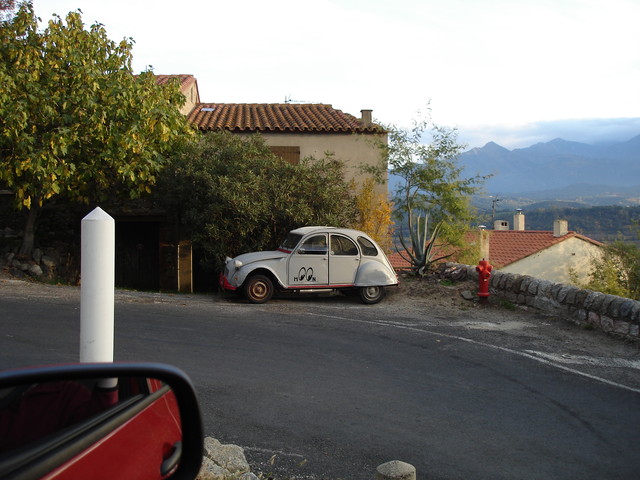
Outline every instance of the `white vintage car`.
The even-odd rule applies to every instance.
[[[277,251],[254,252],[240,255],[232,259],[227,257],[224,273],[220,275],[220,286],[225,290],[236,291],[243,294],[252,303],[265,303],[271,298],[275,290],[306,293],[345,290],[358,291],[361,299],[365,304],[375,304],[384,298],[384,287],[398,285],[398,278],[385,254],[368,235],[360,231],[340,228],[316,226],[309,226],[292,230]]]

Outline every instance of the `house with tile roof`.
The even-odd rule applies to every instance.
[[[200,101],[198,86],[197,81],[193,75],[187,74],[179,74],[175,75],[155,75],[157,85],[164,85],[172,81],[177,81],[180,88],[180,92],[185,96],[185,104],[181,107],[180,112],[184,115],[188,115]]]
[[[359,168],[361,164],[376,165],[382,160],[379,142],[387,142],[387,132],[373,123],[370,110],[363,110],[360,119],[324,104],[229,104],[201,103],[197,82],[193,74],[177,75],[155,75],[157,84],[163,85],[176,80],[186,101],[180,111],[202,132],[226,130],[240,135],[261,134],[274,153],[286,161],[297,163],[308,157],[322,159],[328,151],[336,158],[345,162],[348,178],[359,182],[363,177]],[[192,258],[191,242],[187,239],[180,239],[176,242],[170,227],[166,226],[163,214],[152,215],[148,212],[144,215],[127,215],[118,218],[117,238],[118,246],[117,271],[120,275],[117,280],[118,285],[134,288],[193,291],[194,280],[199,280]],[[380,185],[378,190],[386,196],[386,185]]]
[[[567,220],[555,220],[553,230],[546,231],[525,230],[524,214],[518,212],[514,217],[514,229],[510,230],[506,221],[495,221],[493,230],[482,229],[474,232],[467,232],[465,238],[468,243],[478,246],[481,258],[488,260],[497,271],[530,276],[558,283],[571,283],[570,272],[574,272],[583,281],[589,274],[594,258],[598,258],[603,254],[602,243],[568,229]],[[409,268],[408,263],[397,252],[389,257],[395,269]]]
[[[278,104],[243,104],[201,103],[196,78],[189,74],[174,75],[156,75],[156,81],[160,86],[176,79],[186,100],[181,110],[188,120],[202,132],[227,130],[240,135],[260,134],[275,155],[290,163],[297,163],[306,158],[322,159],[328,154],[345,163],[346,181],[354,180],[358,185],[364,178],[361,166],[365,165],[370,167],[384,165],[380,144],[387,145],[387,131],[372,121],[372,110],[362,110],[359,118],[325,104],[290,103]],[[387,185],[376,185],[376,192],[387,196]],[[382,174],[386,180],[386,164]]]
[[[327,153],[344,162],[346,170],[346,179],[360,183],[364,177],[360,167],[364,165],[371,166],[381,165],[383,160],[380,144],[387,144],[387,132],[381,127],[372,122],[372,110],[362,110],[359,118],[341,111],[327,104],[303,104],[295,103],[273,104],[235,104],[201,103],[194,107],[186,118],[202,132],[224,130],[243,135],[259,133],[274,153],[287,162],[297,163],[306,158],[323,159]],[[387,184],[377,186],[379,193],[387,194]]]

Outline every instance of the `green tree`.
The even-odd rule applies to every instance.
[[[132,39],[125,39],[118,43],[111,41],[102,25],[97,24],[85,29],[79,12],[70,12],[64,20],[56,15],[42,32],[38,30],[38,20],[30,3],[23,3],[13,17],[0,23],[0,168],[0,183],[15,192],[16,207],[29,209],[20,253],[27,254],[33,249],[38,214],[44,203],[57,196],[65,197],[71,201],[87,203],[122,195],[134,198],[149,191],[167,156],[191,131],[178,109],[184,101],[176,83],[166,88],[157,85],[152,71],[135,77],[131,68]]]
[[[343,164],[329,157],[321,160],[306,160],[298,165],[290,164],[273,155],[260,135],[246,137],[226,132],[205,133],[197,142],[190,145],[162,172],[155,195],[160,206],[176,215],[176,220],[181,229],[181,236],[191,238],[203,258],[203,267],[213,271],[221,269],[225,257],[252,251],[275,249],[291,229],[306,225],[345,226],[355,217],[355,201],[351,194],[350,184],[345,182]]]
[[[386,152],[391,173],[403,179],[394,193],[394,202],[400,223],[406,225],[411,235],[411,248],[416,258],[424,258],[424,245],[431,245],[430,242],[416,242],[420,238],[426,238],[427,224],[438,225],[436,237],[432,240],[440,238],[446,243],[460,246],[462,236],[468,227],[473,213],[470,204],[470,196],[479,191],[482,183],[486,177],[478,176],[462,178],[462,168],[457,163],[457,158],[466,146],[457,143],[457,130],[436,125],[431,121],[430,112],[426,117],[414,121],[413,128],[409,131],[392,126],[388,128],[389,134],[389,144],[382,147]],[[415,224],[415,219],[425,216],[422,226]],[[425,143],[426,136],[430,136],[430,141]],[[421,227],[424,231],[418,234]],[[424,265],[414,265],[418,268]]]
[[[617,241],[605,247],[602,257],[593,259],[593,267],[586,282],[579,282],[574,274],[573,281],[583,288],[604,293],[633,299],[640,300],[640,247],[634,244]]]

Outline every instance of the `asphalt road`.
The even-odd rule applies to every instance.
[[[434,310],[391,298],[376,306],[365,306],[350,298],[281,299],[262,306],[247,305],[233,298],[119,293],[116,306],[116,360],[159,361],[174,364],[186,371],[195,383],[203,412],[206,434],[243,447],[255,470],[282,477],[372,479],[377,465],[395,459],[414,464],[421,479],[637,479],[640,468],[640,366],[637,346],[530,312],[495,310]],[[62,287],[26,287],[0,281],[0,368],[78,360],[79,296],[77,289]]]

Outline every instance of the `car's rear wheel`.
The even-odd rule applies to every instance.
[[[380,302],[384,297],[385,292],[383,287],[379,286],[370,286],[366,287],[360,287],[359,291],[360,297],[362,302],[366,304],[374,304]]]
[[[273,283],[270,278],[264,275],[258,275],[254,275],[245,281],[243,291],[244,291],[244,295],[251,303],[258,304],[266,303],[273,295],[274,288]]]

